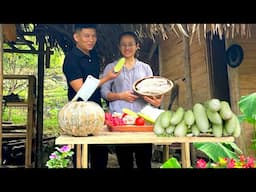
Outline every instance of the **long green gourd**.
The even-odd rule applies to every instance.
[[[123,57],[121,58],[120,58],[114,67],[114,72],[117,73],[121,70],[125,63],[125,58]]]

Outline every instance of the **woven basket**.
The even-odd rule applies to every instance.
[[[174,83],[170,80],[166,78],[159,76],[148,76],[150,77],[145,77],[138,80],[133,84],[133,91],[137,94],[143,96],[157,96],[165,94],[172,90],[172,89],[174,85]],[[156,92],[149,93],[141,92],[137,87],[138,84],[147,79],[160,79],[167,82],[166,83],[166,84],[163,89],[160,90]],[[160,88],[158,87],[156,87],[156,90]]]

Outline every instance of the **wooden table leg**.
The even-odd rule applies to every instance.
[[[77,144],[76,151],[76,168],[81,168],[81,144]]]
[[[82,158],[81,156],[82,160],[82,168],[88,168],[88,144],[83,144],[82,147]]]
[[[181,150],[182,166],[184,168],[189,168],[191,167],[190,152],[190,144],[187,142],[183,143],[181,143]]]
[[[164,145],[163,148],[163,160],[164,162],[168,160],[169,158],[169,145]]]

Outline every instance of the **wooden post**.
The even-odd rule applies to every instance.
[[[184,69],[186,93],[186,105],[187,109],[192,109],[193,105],[192,85],[191,76],[191,70],[190,53],[190,38],[183,34],[183,38],[184,54]],[[192,144],[190,144],[191,152],[191,158],[192,162],[195,162],[196,158],[196,151]],[[183,27],[186,33],[188,34],[187,24],[182,24]]]
[[[17,34],[16,33],[16,25],[14,24],[2,24],[2,30],[3,38],[8,41],[16,41]]]
[[[3,31],[2,24],[0,24],[0,168],[2,165],[2,106],[3,90]]]
[[[239,105],[238,107],[238,102],[240,98],[240,94],[239,77],[239,67],[235,68],[230,68],[232,67],[227,66],[228,76],[229,84],[230,100],[232,111],[236,114],[240,114]],[[248,153],[245,141],[247,140],[247,139],[244,132],[246,131],[242,128],[240,137],[236,138],[237,145],[238,145],[245,155],[248,155]],[[234,42],[231,41],[227,41],[226,39],[226,47],[227,47]]]
[[[190,53],[190,41],[188,36],[183,35],[183,39],[184,53],[184,67],[185,77],[186,95],[186,107],[189,109],[191,109],[193,105],[192,85],[191,76],[191,70]],[[183,24],[183,27],[188,35],[187,24]]]
[[[228,66],[228,76],[229,80],[230,98],[232,111],[236,114],[240,114],[240,111],[238,106],[238,102],[240,98],[239,78],[239,75],[238,68],[232,68]],[[239,147],[243,152],[244,154],[248,155],[247,153],[247,149],[245,141],[247,139],[244,132],[245,131],[242,127],[240,137],[237,138],[236,141]]]
[[[37,168],[41,168],[42,166],[42,158],[43,138],[43,113],[44,91],[43,93],[44,85],[44,41],[45,43],[44,37],[44,33],[42,30],[38,29],[38,32],[36,37],[39,45],[38,64],[38,81],[37,86],[38,84],[37,103],[37,121],[36,140],[36,166]]]

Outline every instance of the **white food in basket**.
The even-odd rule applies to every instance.
[[[169,90],[173,87],[172,86],[167,79],[159,78],[149,78],[144,80],[143,80],[136,85],[136,90],[141,94],[160,94],[158,95],[165,93],[167,89],[168,90]]]

